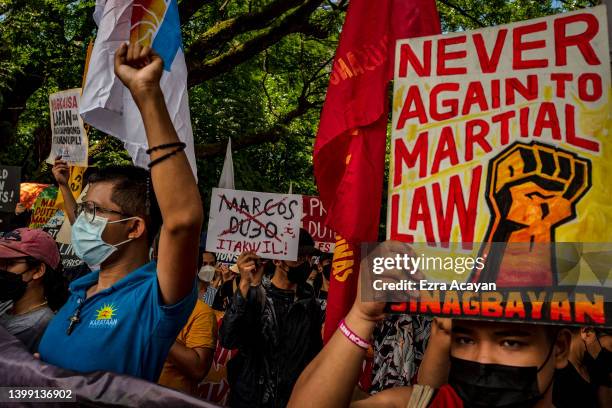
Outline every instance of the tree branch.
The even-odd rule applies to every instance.
[[[457,11],[457,12],[471,21],[479,27],[485,27],[485,26],[480,20],[473,16],[463,9],[447,0],[437,0],[441,3]]]
[[[256,36],[234,47],[228,51],[216,57],[206,61],[196,62],[190,56],[188,50],[188,64],[189,76],[188,80],[189,86],[193,86],[226,72],[243,62],[249,59],[265,49],[276,43],[286,36],[293,33],[302,32],[310,34],[313,29],[312,25],[308,24],[309,17],[313,13],[323,0],[304,0],[302,5],[283,17],[279,22],[263,30]]]
[[[198,10],[206,3],[210,2],[210,0],[182,0],[178,5],[179,11],[179,15],[183,23],[189,21]]]
[[[289,10],[302,4],[305,0],[276,0],[255,13],[248,13],[226,20],[218,22],[204,33],[191,45],[187,51],[187,55],[191,58],[200,59],[204,58],[208,51],[219,47],[219,45],[227,42],[238,35],[242,34],[246,32],[263,28],[270,24],[273,20],[279,17]]]
[[[232,149],[239,150],[248,147],[269,142],[276,142],[280,140],[282,136],[287,133],[286,127],[295,119],[305,114],[312,108],[316,106],[316,104],[306,101],[285,115],[275,124],[269,128],[262,131],[244,135],[238,138],[232,140]],[[197,158],[206,158],[224,154],[227,144],[227,140],[225,141],[199,145],[195,147]]]

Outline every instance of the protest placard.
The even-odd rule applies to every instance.
[[[268,259],[296,260],[297,256],[300,222],[302,215],[302,198],[298,195],[255,192],[214,188],[212,194],[210,213],[207,235],[206,250],[211,252],[220,253],[239,254],[245,251],[253,251],[258,255]]]
[[[29,228],[39,229],[46,225],[48,221],[52,219],[55,216],[59,209],[56,203],[58,192],[58,188],[55,186],[49,186],[40,192],[32,208],[32,215],[30,221]]]
[[[304,195],[303,197],[303,207],[302,228],[306,229],[314,239],[316,248],[322,251],[322,252],[333,253],[336,239],[336,235],[333,230],[326,225],[325,220],[327,213],[323,206],[323,204],[319,197]]]
[[[0,212],[14,212],[16,205],[20,199],[20,188],[21,168],[14,166],[0,166]]]
[[[49,95],[50,116],[51,120],[52,140],[52,145],[50,154],[46,163],[53,164],[56,157],[60,156],[71,165],[86,167],[88,159],[88,138],[84,126],[83,121],[79,113],[79,108],[81,93],[81,88],[76,88],[55,93]]]
[[[20,203],[22,203],[26,209],[31,209],[35,202],[38,196],[43,190],[49,186],[48,184],[34,183],[20,183]]]
[[[606,8],[601,6],[569,13],[472,31],[402,40],[396,46],[390,176],[389,180],[387,238],[410,243],[427,243],[427,247],[455,256],[459,253],[477,255],[487,260],[461,279],[473,282],[495,282],[498,288],[555,287],[566,284],[610,288],[610,278],[605,276],[606,271],[587,261],[561,268],[555,247],[537,244],[568,242],[611,242],[612,208],[607,180],[612,171],[612,146],[609,142],[610,68]],[[457,279],[455,271],[431,276],[435,280]],[[529,258],[535,263],[524,262],[524,255],[533,255],[534,248],[541,248],[541,256]],[[505,249],[495,246],[496,242],[513,243]],[[584,259],[584,253],[577,253],[577,259]],[[533,246],[513,245],[532,242]]]

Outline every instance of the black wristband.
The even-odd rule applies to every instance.
[[[171,152],[164,155],[156,159],[151,161],[148,165],[149,169],[156,165],[180,152],[184,150],[185,146],[184,145],[176,149]]]
[[[179,147],[182,149],[181,150],[185,148],[186,144],[182,142],[173,142],[171,143],[163,144],[155,146],[146,150],[146,154],[150,154],[155,151],[168,148],[175,147]]]

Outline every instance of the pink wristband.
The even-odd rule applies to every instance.
[[[370,343],[362,338],[356,334],[345,324],[344,318],[340,323],[339,328],[343,335],[349,339],[352,342],[361,348],[366,350],[370,348]]]

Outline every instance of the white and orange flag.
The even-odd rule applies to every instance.
[[[192,131],[188,101],[187,84],[187,70],[183,51],[177,0],[97,0],[94,17],[99,28],[86,75],[86,84],[82,94],[80,112],[85,122],[98,129],[122,140],[134,163],[144,168],[150,160],[146,152],[148,145],[141,116],[129,92],[114,74],[114,53],[120,44],[129,41],[151,46],[164,60],[164,72],[161,79],[161,85],[170,116],[179,137],[187,145],[185,152],[195,175],[197,175]]]

